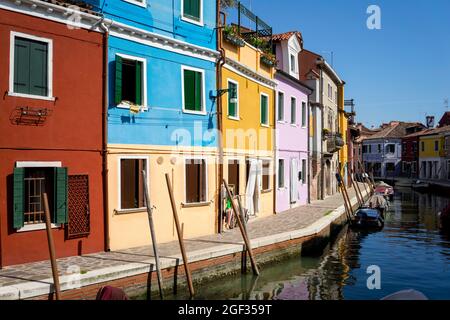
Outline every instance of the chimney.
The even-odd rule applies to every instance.
[[[433,116],[426,116],[426,125],[428,129],[433,128],[434,128],[435,124],[435,117]]]

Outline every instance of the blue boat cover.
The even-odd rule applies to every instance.
[[[374,219],[381,217],[379,216],[381,216],[380,212],[376,209],[368,208],[362,208],[364,209],[359,209],[356,214],[357,215],[361,217],[375,218]]]

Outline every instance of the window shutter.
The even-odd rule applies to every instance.
[[[195,76],[195,111],[202,111],[202,74],[199,72],[194,72]]]
[[[189,70],[184,70],[184,93],[185,109],[188,110],[194,111],[195,109],[195,74],[193,71]]]
[[[135,100],[137,105],[142,105],[142,71],[143,67],[142,66],[142,62],[138,61],[135,61],[136,69],[136,100]]]
[[[230,101],[234,98],[237,98],[237,94],[236,89],[237,91],[237,86],[233,83],[229,82],[228,85],[229,90],[228,95],[228,115],[232,117],[236,117],[237,116],[236,112],[237,114],[237,104],[238,103]]]
[[[119,105],[122,101],[122,65],[123,61],[122,57],[118,56],[116,56],[115,69],[116,67],[115,74],[115,103]]]
[[[30,94],[43,96],[47,96],[48,94],[48,46],[46,43],[42,43],[33,41],[30,44]]]
[[[23,39],[17,38],[15,39],[14,56],[14,92],[19,93],[30,94],[30,79],[29,75],[30,67],[30,43]]]
[[[13,227],[16,229],[21,229],[24,225],[24,184],[25,168],[14,168],[13,181]]]
[[[261,96],[261,123],[263,124],[267,124],[267,102],[267,98],[265,96]]]
[[[185,16],[188,16],[197,20],[200,20],[200,1],[202,0],[184,0],[184,5],[183,12]]]
[[[54,209],[53,222],[59,224],[63,224],[68,222],[68,205],[67,201],[68,195],[67,196],[68,190],[68,174],[67,176],[68,168],[55,168],[55,198],[54,202],[55,204]]]

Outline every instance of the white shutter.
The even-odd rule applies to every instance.
[[[247,183],[246,192],[246,210],[247,208],[249,214],[253,215],[254,213],[254,204],[253,199],[255,188],[256,182],[256,178],[257,164],[256,160],[251,159],[250,161],[249,159],[250,166],[249,171],[249,175]]]

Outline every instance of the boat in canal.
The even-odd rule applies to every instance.
[[[381,181],[376,187],[374,193],[377,195],[381,195],[385,197],[390,200],[392,200],[394,195],[394,188],[390,185],[386,184],[385,182]]]
[[[412,183],[412,188],[417,191],[425,191],[429,189],[430,185],[427,183],[423,182],[419,180],[417,180],[413,185]]]
[[[383,229],[384,225],[384,218],[382,213],[378,209],[374,208],[362,208],[357,210],[351,224],[353,228],[375,229],[379,229],[379,230]]]

